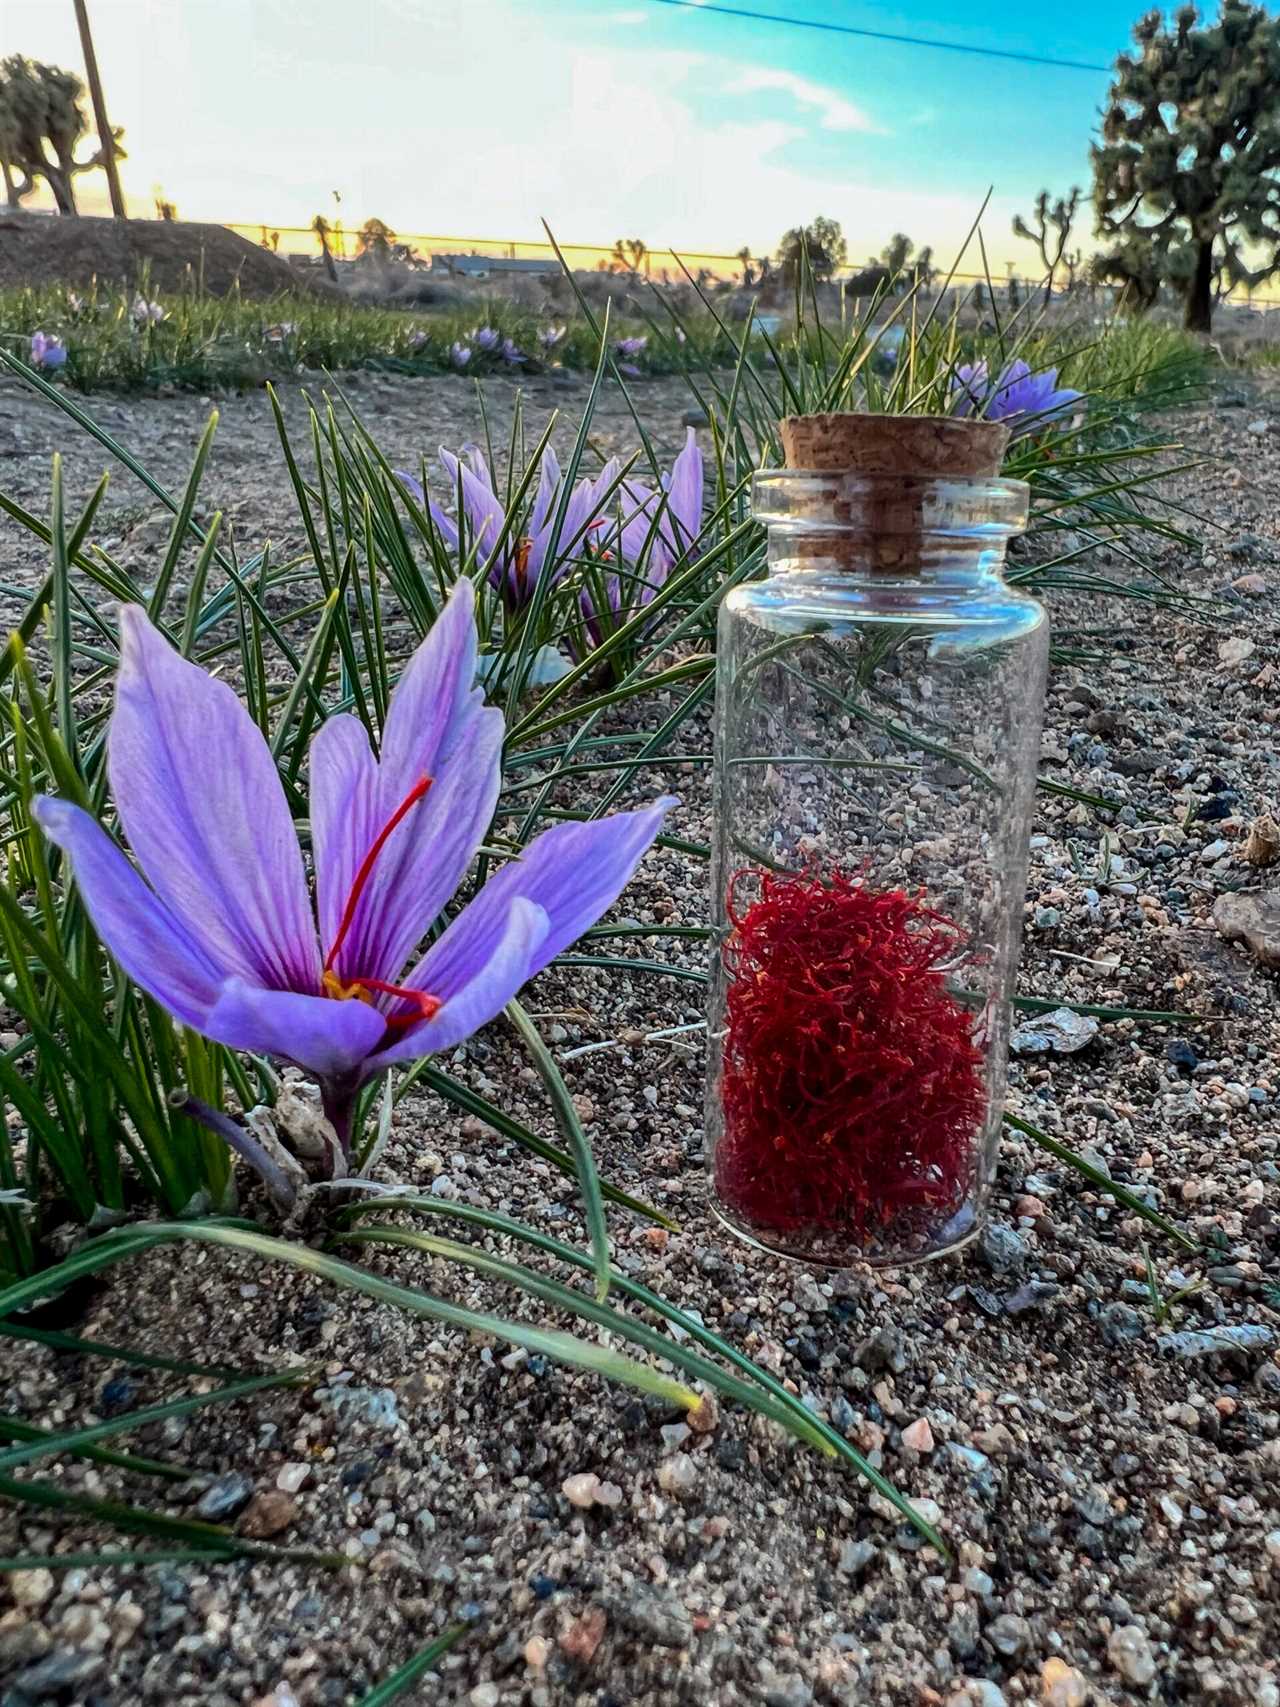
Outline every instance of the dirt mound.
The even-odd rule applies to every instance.
[[[237,287],[246,298],[270,297],[286,290],[340,294],[332,287],[295,270],[285,259],[216,224],[7,214],[0,218],[0,287],[61,283],[84,289],[94,280],[133,286],[145,272],[154,291],[175,291],[189,286],[193,279],[213,295],[223,295]]]

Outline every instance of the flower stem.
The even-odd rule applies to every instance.
[[[267,1152],[245,1128],[226,1114],[213,1108],[179,1087],[169,1094],[171,1108],[202,1125],[225,1141],[229,1147],[260,1175],[275,1207],[284,1214],[294,1209],[297,1195],[294,1185]]]

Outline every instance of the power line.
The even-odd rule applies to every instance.
[[[889,32],[812,19],[798,18],[712,3],[707,0],[651,0],[655,3],[695,11],[887,42],[1037,65],[1093,72],[1109,72],[1112,67],[1035,54],[977,46],[963,43]]]

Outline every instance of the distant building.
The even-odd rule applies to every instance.
[[[554,257],[543,259],[520,259],[469,254],[446,254],[432,253],[430,267],[431,272],[484,280],[492,276],[518,274],[537,276],[558,270]]]

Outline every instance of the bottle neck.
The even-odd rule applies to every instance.
[[[860,537],[845,531],[826,532],[820,528],[806,528],[803,532],[771,528],[768,549],[769,575],[790,581],[837,582],[866,589],[894,590],[906,596],[915,587],[923,593],[946,589],[971,590],[1002,586],[1007,540],[960,538],[950,535]]]

